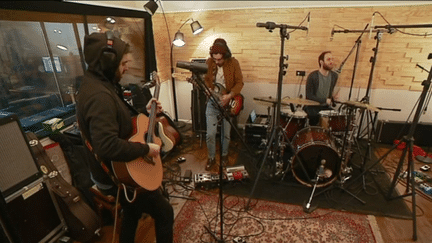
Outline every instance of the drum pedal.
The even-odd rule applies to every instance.
[[[342,177],[341,179],[341,183],[344,183],[352,177],[350,176],[346,177]]]

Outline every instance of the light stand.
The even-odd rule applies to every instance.
[[[195,21],[191,18],[189,18],[180,26],[176,33],[173,41],[171,42],[170,47],[170,66],[171,76],[173,95],[174,111],[175,117],[174,121],[178,127],[182,127],[186,124],[180,124],[178,117],[177,103],[176,92],[175,78],[173,76],[175,70],[173,58],[173,47],[174,45],[180,47],[184,45],[185,44],[184,39],[183,40],[184,36],[180,31],[183,26],[190,20],[192,20],[191,27],[192,31],[194,35],[198,34],[202,32],[203,28],[199,23],[198,21]]]

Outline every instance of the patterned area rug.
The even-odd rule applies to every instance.
[[[301,206],[292,205],[261,200],[251,200],[249,204],[250,209],[246,213],[244,209],[248,202],[248,198],[224,195],[224,222],[223,233],[225,242],[233,242],[233,238],[240,242],[346,242],[382,242],[381,235],[377,229],[374,216],[370,216],[324,209],[317,209],[309,214],[305,213]],[[193,242],[216,242],[213,236],[220,238],[220,214],[215,213],[219,211],[218,194],[195,192],[190,195],[198,200],[188,200],[175,219],[174,234],[174,242],[178,243]]]

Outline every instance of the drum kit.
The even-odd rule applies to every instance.
[[[319,106],[318,102],[302,98],[286,98],[281,99],[280,118],[279,124],[282,128],[282,134],[279,134],[278,141],[281,141],[282,145],[273,149],[284,150],[288,147],[291,147],[291,155],[289,159],[281,161],[270,161],[270,163],[275,163],[272,177],[283,179],[291,171],[294,178],[300,183],[309,187],[324,187],[334,183],[337,179],[342,183],[351,177],[352,168],[349,165],[349,161],[353,153],[352,148],[355,141],[355,134],[357,130],[356,120],[357,110],[361,111],[365,109],[372,111],[379,111],[375,106],[354,101],[339,102],[340,106],[338,110],[323,110],[319,112],[319,126],[310,126],[307,114],[303,109],[304,106]],[[269,116],[271,119],[270,110],[273,107],[273,117],[275,118],[275,108],[277,103],[276,99],[269,97],[257,97],[253,99],[257,104],[269,107]],[[272,117],[268,129],[269,131],[273,130],[276,123]],[[280,151],[273,151],[273,154],[280,153]]]

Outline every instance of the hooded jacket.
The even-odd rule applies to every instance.
[[[88,69],[85,74],[77,95],[77,119],[83,138],[89,140],[94,152],[111,170],[110,161],[127,162],[147,154],[149,150],[149,145],[127,141],[133,134],[133,129],[130,109],[125,104],[119,91],[117,84],[101,69],[101,57],[102,51],[107,45],[107,38],[105,34],[101,33],[94,33],[85,37],[84,44],[84,50],[85,60],[88,65]],[[118,38],[114,37],[112,49],[116,53],[116,57],[113,70],[108,70],[108,72],[115,73],[124,54],[127,44]],[[111,180],[104,174],[101,166],[96,162],[91,168],[93,178],[99,182],[106,184]]]

